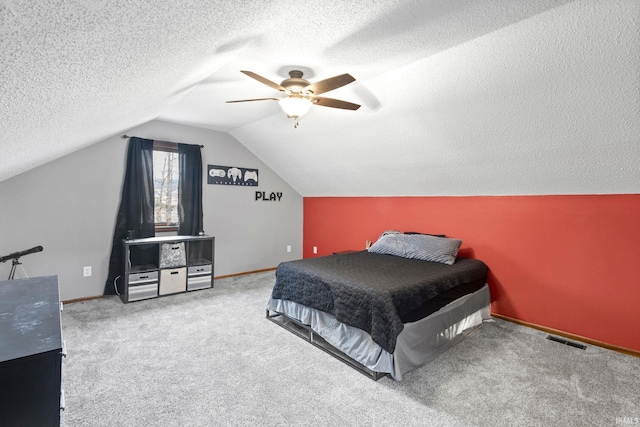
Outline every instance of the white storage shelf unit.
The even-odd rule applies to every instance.
[[[215,238],[210,236],[165,236],[139,239],[123,240],[124,271],[121,278],[118,282],[118,291],[123,302],[131,302],[171,294],[209,288],[213,287],[214,255],[214,244]]]

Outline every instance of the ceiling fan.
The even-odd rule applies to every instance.
[[[313,83],[302,78],[304,72],[297,70],[290,70],[289,77],[278,84],[250,71],[240,71],[248,76],[272,88],[284,93],[286,97],[276,98],[277,97],[226,101],[228,103],[246,102],[255,101],[272,100],[279,101],[280,106],[289,118],[295,118],[295,123],[294,128],[299,127],[298,118],[306,114],[312,105],[314,105],[351,110],[357,110],[360,105],[340,100],[316,96],[318,95],[342,87],[356,80],[350,74],[343,74]]]

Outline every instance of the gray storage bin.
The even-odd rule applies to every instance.
[[[173,243],[164,243],[160,245],[160,268],[171,268],[185,266],[186,264],[186,259],[185,242],[175,242]]]

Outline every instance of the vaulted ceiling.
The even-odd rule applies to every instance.
[[[5,1],[0,6],[0,181],[154,119],[229,132],[304,196],[640,193],[640,74],[639,35],[640,3],[635,0],[379,0],[265,1],[73,0]],[[239,72],[247,69],[278,83],[293,69],[300,69],[311,82],[344,73],[354,75],[356,82],[325,95],[363,105],[357,112],[314,106],[296,129],[274,101],[227,104],[227,100],[278,96],[278,92]]]

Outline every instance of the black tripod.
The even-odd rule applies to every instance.
[[[25,278],[29,278],[21,262],[19,256],[18,258],[14,258],[12,261],[12,267],[11,267],[9,275],[8,280],[12,280],[14,279],[16,270],[18,266],[19,266],[23,273]]]

